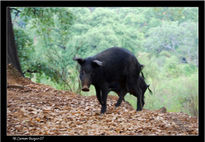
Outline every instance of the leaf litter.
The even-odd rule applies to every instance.
[[[128,102],[122,102],[121,106],[116,108],[114,104],[117,102],[118,97],[114,96],[108,96],[107,103],[107,112],[104,114],[100,114],[101,107],[96,97],[97,96],[83,96],[73,93],[73,92],[57,90],[47,85],[32,82],[29,79],[20,77],[12,67],[13,66],[7,66],[7,87],[7,98],[7,135],[11,136],[16,135],[198,135],[198,118],[189,116],[189,115],[182,113],[170,112],[166,112],[164,107],[158,110],[144,110],[136,112]],[[23,86],[21,87],[14,87],[11,85],[18,86]]]

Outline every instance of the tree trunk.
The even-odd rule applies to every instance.
[[[12,25],[11,15],[10,8],[7,8],[8,19],[7,20],[8,27],[7,32],[7,38],[8,52],[7,54],[8,64],[12,64],[20,73],[23,77],[24,76],[22,72],[18,56],[18,52],[17,51],[15,42],[14,33]]]

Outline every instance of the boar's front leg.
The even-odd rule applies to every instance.
[[[102,94],[101,90],[97,87],[95,87],[96,93],[97,98],[100,104],[102,105]]]
[[[106,111],[107,106],[105,105],[107,105],[106,100],[107,102],[107,96],[109,91],[107,90],[109,89],[103,89],[102,92],[102,99],[101,103],[102,101],[101,107],[102,105],[101,110],[101,114],[105,113]]]

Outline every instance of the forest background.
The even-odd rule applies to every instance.
[[[38,83],[47,84],[59,90],[68,90],[81,95],[95,95],[95,90],[92,85],[89,93],[82,92],[78,73],[79,67],[76,62],[71,59],[75,56],[83,58],[94,55],[108,48],[116,46],[128,49],[136,56],[140,63],[145,66],[143,70],[146,82],[154,94],[150,95],[148,90],[145,94],[145,104],[144,108],[152,110],[166,107],[169,112],[184,112],[193,116],[198,116],[198,8],[192,7],[138,7],[134,8],[124,7],[109,7],[105,8],[97,7],[55,7],[49,8],[29,7],[25,8],[21,7],[12,7],[11,11],[15,37],[20,63],[24,76],[29,78],[33,81]],[[136,98],[129,94],[124,98],[136,109]],[[116,95],[113,91],[109,95]]]

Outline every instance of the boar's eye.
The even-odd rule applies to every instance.
[[[85,71],[83,70],[81,70],[80,73],[80,77],[81,81],[84,75],[85,75]]]
[[[80,70],[80,74],[83,75],[85,72],[86,71]]]

